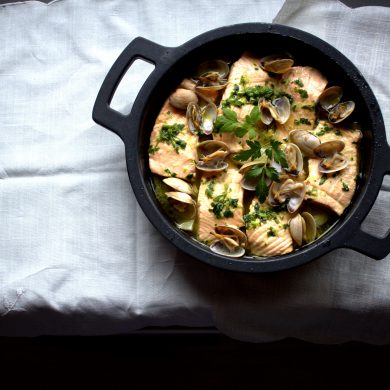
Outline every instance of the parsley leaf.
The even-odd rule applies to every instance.
[[[274,167],[266,166],[265,167],[265,173],[266,175],[270,180],[279,182],[279,175],[275,168]]]
[[[223,115],[217,117],[215,124],[216,129],[222,132],[234,132],[238,125],[236,112],[233,111],[228,108],[224,108],[223,111]]]
[[[281,144],[282,143],[273,139],[270,141],[273,154],[274,161],[278,163],[284,168],[288,168],[288,162],[287,162],[285,154],[279,147]]]
[[[256,194],[260,202],[260,203],[264,203],[268,195],[269,190],[267,185],[265,181],[264,174],[263,174],[260,179],[256,186]]]
[[[245,177],[249,179],[258,177],[259,176],[262,174],[264,167],[265,166],[259,165],[254,165],[245,175]]]
[[[260,142],[256,140],[252,141],[248,140],[246,142],[250,149],[241,151],[241,152],[236,155],[233,159],[237,161],[248,161],[250,158],[252,161],[261,157],[261,146]]]

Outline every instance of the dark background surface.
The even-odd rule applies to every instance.
[[[220,334],[215,329],[195,330],[173,328],[169,329],[149,329],[127,335],[92,337],[62,337],[10,338],[0,337],[0,358],[1,388],[18,388],[21,381],[31,387],[38,384],[40,389],[46,382],[56,388],[66,385],[78,388],[82,385],[88,388],[98,385],[111,389],[124,387],[134,389],[166,389],[170,388],[193,389],[239,389],[243,388],[254,389],[387,389],[390,385],[390,371],[389,364],[390,346],[376,346],[359,343],[349,343],[341,345],[319,345],[291,339],[271,343],[255,344],[236,341]],[[368,5],[390,6],[390,0],[342,0],[347,5],[353,7]],[[8,3],[8,0],[0,0],[0,4]]]

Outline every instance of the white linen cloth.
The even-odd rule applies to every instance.
[[[128,182],[123,145],[117,136],[95,124],[90,117],[93,103],[104,76],[125,46],[138,35],[167,46],[176,46],[205,31],[224,25],[242,22],[270,22],[282,5],[283,0],[234,2],[146,1],[87,1],[63,0],[47,5],[35,2],[0,7],[0,216],[0,335],[77,334],[102,334],[126,332],[146,326],[216,326],[224,333],[243,340],[268,341],[290,336],[321,342],[360,340],[376,343],[388,343],[390,339],[390,259],[377,262],[349,250],[336,251],[313,263],[295,270],[269,275],[251,275],[231,273],[206,266],[177,251],[152,227],[138,206]],[[389,129],[389,107],[385,104],[390,95],[388,70],[390,13],[388,8],[372,7],[352,10],[336,1],[286,1],[275,22],[295,26],[313,33],[337,47],[358,66],[374,89]],[[373,211],[367,219],[367,227],[384,230],[390,225],[389,194],[384,188]],[[130,109],[135,93],[132,86],[145,80],[148,68],[140,66],[139,71],[115,96],[115,107]]]

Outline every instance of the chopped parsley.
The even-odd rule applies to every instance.
[[[316,109],[317,104],[315,103],[311,104],[303,105],[302,106],[301,108],[309,111],[315,111]]]
[[[253,212],[244,215],[243,218],[245,225],[247,229],[254,229],[261,225],[263,223],[270,220],[277,220],[277,211],[272,209],[263,209],[261,208],[259,203],[256,203]]]
[[[342,182],[342,191],[347,192],[349,192],[349,188],[348,184],[343,181]]]
[[[240,82],[241,87],[237,84],[235,84],[231,93],[229,97],[222,101],[222,107],[224,108],[232,106],[240,107],[246,104],[251,104],[256,106],[261,98],[264,98],[268,100],[273,100],[280,97],[285,96],[289,99],[291,104],[293,103],[293,99],[291,95],[284,91],[276,90],[270,86],[263,86],[259,85],[251,86],[247,86],[248,81],[246,77],[242,75]]]
[[[155,154],[160,148],[159,149],[158,145],[152,146],[154,145],[150,145],[148,149],[148,154],[151,155]]]
[[[315,133],[316,136],[320,136],[324,135],[329,132],[333,130],[333,128],[326,125],[324,125],[320,130]]]
[[[238,199],[228,197],[231,190],[226,184],[225,188],[223,193],[213,198],[211,205],[212,209],[208,210],[214,213],[217,219],[229,218],[234,216],[234,211],[232,211],[238,207]]]
[[[328,178],[329,177],[325,174],[324,173],[321,177],[320,182],[319,180],[319,185],[321,185],[325,183],[325,182]]]
[[[165,143],[169,145],[172,145],[176,152],[179,153],[179,149],[185,149],[186,145],[187,145],[185,141],[177,137],[179,133],[181,133],[184,127],[184,124],[178,124],[176,123],[172,125],[163,124],[161,128],[160,132],[157,139],[157,146],[159,142]]]
[[[302,117],[298,119],[295,119],[293,124],[298,125],[302,124],[311,125],[311,123],[309,119]]]
[[[277,234],[277,230],[273,227],[272,226],[268,229],[267,234],[267,236],[270,237],[275,237]]]
[[[194,174],[190,173],[192,174],[188,174],[186,177],[186,179],[190,180],[191,182],[192,178],[193,180]]]
[[[300,88],[296,88],[295,91],[295,92],[299,93],[299,94],[302,99],[306,99],[308,98],[308,94],[306,90]]]
[[[282,225],[283,229],[285,229],[285,230],[289,228],[289,224],[286,223]]]
[[[205,191],[206,196],[211,199],[212,198],[215,186],[215,179],[211,179],[209,182]]]
[[[301,79],[297,79],[292,82],[293,83],[297,85],[302,88],[304,85]]]
[[[170,171],[171,170],[167,168],[163,170],[165,171],[164,172],[170,176],[172,177],[176,177],[178,175],[174,172]]]

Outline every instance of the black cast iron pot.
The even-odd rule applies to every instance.
[[[171,242],[182,251],[208,264],[225,269],[248,272],[268,272],[286,269],[307,263],[337,248],[351,248],[376,259],[384,258],[390,251],[390,232],[383,238],[375,237],[361,230],[361,224],[377,197],[384,175],[390,172],[390,149],[387,142],[383,120],[378,104],[369,86],[357,68],[343,55],[327,43],[312,35],[290,27],[268,24],[253,23],[229,26],[207,32],[178,47],[173,48],[161,46],[143,38],[133,40],[115,62],[105,79],[97,97],[93,111],[93,120],[119,135],[125,144],[127,167],[132,187],[140,206],[153,225]],[[290,254],[270,258],[258,259],[247,256],[236,260],[216,254],[175,227],[163,212],[156,199],[152,188],[147,152],[151,130],[164,101],[183,78],[188,76],[197,64],[207,59],[222,58],[236,60],[244,50],[257,51],[263,54],[286,51],[294,55],[297,63],[313,66],[324,73],[332,85],[341,85],[346,93],[343,100],[354,99],[363,131],[361,177],[352,203],[339,220],[334,228],[315,242]],[[155,65],[154,70],[141,88],[129,115],[123,115],[110,107],[111,100],[124,74],[136,59],[142,59]]]

